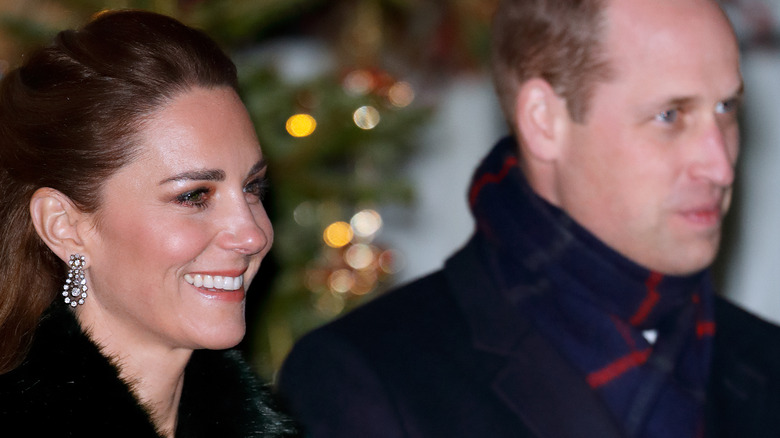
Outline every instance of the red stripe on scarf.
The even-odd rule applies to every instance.
[[[627,344],[632,350],[636,349],[636,343],[633,338],[631,332],[632,329],[616,316],[610,315],[612,321],[616,328]]]
[[[645,363],[648,359],[652,351],[652,347],[641,351],[634,351],[620,358],[601,369],[590,373],[587,377],[588,384],[593,388],[598,388],[610,382],[629,370]]]
[[[660,298],[656,288],[663,278],[662,274],[655,272],[651,272],[645,283],[647,294],[636,313],[630,318],[629,322],[634,326],[639,326],[648,316]]]
[[[700,339],[707,336],[714,336],[716,327],[715,322],[711,321],[698,321],[696,328],[697,337]]]
[[[479,193],[485,185],[499,182],[504,178],[505,178],[511,169],[518,164],[518,159],[514,156],[510,156],[504,161],[502,169],[497,173],[490,173],[482,175],[472,186],[469,195],[469,204],[473,206]]]

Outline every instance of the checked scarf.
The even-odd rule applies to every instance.
[[[598,394],[628,436],[640,438],[695,437],[702,435],[704,396],[714,328],[712,309],[713,293],[708,271],[686,276],[668,276],[642,268],[606,246],[562,211],[537,196],[528,185],[518,165],[515,140],[507,137],[498,144],[479,167],[473,179],[468,199],[477,222],[477,233],[488,245],[487,263],[501,286],[517,305],[519,316],[531,319],[538,329],[582,375],[587,385]],[[649,330],[657,332],[657,339],[653,344],[642,334]]]

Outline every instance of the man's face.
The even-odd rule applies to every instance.
[[[614,249],[646,268],[667,274],[684,275],[703,269],[713,261],[719,245],[722,221],[729,205],[739,145],[736,111],[742,88],[737,44],[727,20],[710,0],[612,0],[607,12],[608,23],[604,48],[614,74],[610,81],[596,86],[584,125],[568,122],[567,136],[556,164],[556,202],[577,221]]]

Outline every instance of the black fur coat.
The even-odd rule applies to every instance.
[[[81,330],[72,312],[63,305],[55,304],[42,319],[30,354],[19,368],[0,376],[0,436],[67,437],[159,437],[147,412],[133,396],[127,384],[118,378],[118,371]],[[296,436],[291,420],[274,407],[271,394],[256,378],[236,351],[195,351],[186,370],[176,433],[176,437],[283,437]]]

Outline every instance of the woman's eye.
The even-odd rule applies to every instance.
[[[672,110],[667,110],[657,114],[655,117],[656,120],[665,123],[673,123],[677,121],[679,113],[677,109],[670,109]]]
[[[183,205],[193,207],[197,207],[201,208],[205,207],[209,196],[210,191],[205,188],[200,188],[195,190],[189,191],[181,194],[176,197],[176,202]]]
[[[247,183],[243,190],[245,194],[246,193],[255,197],[258,201],[262,201],[267,191],[268,187],[268,182],[266,178],[257,178]]]

